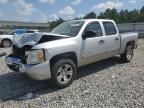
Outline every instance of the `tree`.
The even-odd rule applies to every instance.
[[[98,18],[103,19],[112,19],[116,21],[117,23],[120,22],[119,16],[119,12],[118,14],[117,9],[113,8],[114,9],[106,9],[104,13],[100,13],[100,16],[99,14]]]
[[[118,23],[126,23],[128,20],[128,10],[121,10],[119,14],[119,15],[120,22]]]
[[[87,14],[82,18],[85,19],[96,19],[96,14],[93,12],[91,12]]]
[[[118,23],[131,23],[140,22],[144,22],[144,6],[139,10],[137,10],[135,9],[131,11],[126,10],[122,10],[119,12],[118,13],[117,9],[112,8],[114,9],[106,9],[104,12],[100,13],[100,16],[99,14],[98,18],[107,19],[112,19],[116,21]]]
[[[136,9],[130,11],[126,10],[128,9],[124,10],[123,9],[118,12],[117,9],[113,8],[114,9],[107,9],[103,12],[100,13],[98,17],[96,16],[95,12],[91,12],[85,15],[84,17],[76,18],[74,19],[96,19],[94,18],[103,19],[112,19],[116,21],[118,23],[131,23],[140,22],[144,22],[144,5],[140,10],[136,10]],[[65,21],[61,18],[58,19],[58,20],[50,22],[50,30],[51,30],[63,22]]]
[[[105,17],[104,13],[101,12],[99,16],[96,18],[100,19],[104,19]]]
[[[140,10],[139,20],[140,22],[144,22],[144,5]]]
[[[50,22],[50,30],[51,30],[60,24],[64,22],[65,21],[61,18],[58,19],[58,20]]]
[[[144,6],[140,9],[140,13],[143,14],[144,14]]]
[[[139,22],[139,14],[138,10],[135,9],[135,10],[129,12],[129,22],[136,23],[134,22]]]

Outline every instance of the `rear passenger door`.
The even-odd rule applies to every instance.
[[[113,56],[119,53],[120,45],[120,38],[117,28],[116,30],[116,26],[113,22],[109,21],[103,21],[103,23],[102,21],[105,33],[103,37],[104,41],[105,41],[105,45],[104,45],[106,53],[107,53],[107,57]]]

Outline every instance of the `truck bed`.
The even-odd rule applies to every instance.
[[[138,37],[138,33],[136,32],[127,32],[123,33],[120,33],[121,40],[121,44],[120,53],[122,53],[126,50],[125,49],[127,42],[132,41],[134,42],[135,46],[137,46]]]

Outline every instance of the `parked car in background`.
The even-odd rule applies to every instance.
[[[4,47],[10,47],[13,41],[13,37],[14,35],[18,35],[26,33],[34,33],[39,31],[37,30],[33,30],[21,29],[17,29],[7,34],[0,35],[0,45]]]
[[[117,55],[121,55],[122,60],[126,62],[130,62],[133,56],[133,51],[137,46],[138,37],[138,33],[133,32],[129,33],[124,33],[120,34],[115,22],[113,20],[95,19],[88,19],[86,20],[76,20],[65,22],[60,25],[54,29],[51,33],[35,33],[30,35],[28,34],[22,36],[13,46],[13,53],[6,57],[6,63],[11,70],[20,72],[25,73],[32,78],[36,80],[43,80],[52,79],[53,83],[60,87],[65,87],[71,84],[75,77],[77,71],[77,67],[79,67],[111,57]]]

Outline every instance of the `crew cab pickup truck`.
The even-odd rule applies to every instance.
[[[51,79],[55,85],[61,87],[65,87],[70,85],[74,79],[77,71],[77,68],[88,64],[109,58],[116,55],[120,55],[123,61],[130,62],[133,56],[133,51],[137,46],[138,37],[138,33],[126,33],[120,34],[117,27],[115,22],[113,20],[95,19],[88,19],[86,20],[75,20],[62,23],[49,33],[36,33],[29,35],[23,35],[22,38],[15,42],[15,43],[12,47],[12,53],[6,57],[6,63],[10,69],[18,72],[25,73],[30,77],[35,80],[44,80]]]
[[[2,45],[4,47],[10,47],[13,41],[13,36],[16,35],[20,35],[26,33],[34,33],[39,31],[37,30],[33,30],[21,29],[18,29],[14,30],[7,34],[0,35],[0,45]]]

